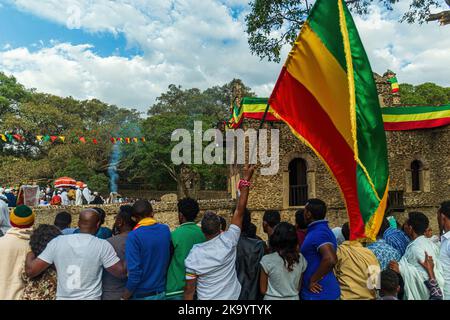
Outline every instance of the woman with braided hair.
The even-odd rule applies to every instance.
[[[298,249],[298,240],[295,226],[286,222],[280,222],[274,229],[269,241],[269,243],[273,253],[264,256],[261,261],[260,288],[265,300],[299,300],[299,294],[302,275],[307,266],[307,262]]]

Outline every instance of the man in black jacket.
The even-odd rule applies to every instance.
[[[244,215],[241,235],[237,247],[236,268],[237,276],[242,288],[240,293],[239,300],[260,300],[262,297],[259,288],[260,262],[264,254],[264,242],[256,237],[255,233],[252,227],[254,226],[251,222],[251,217],[250,212],[246,208]]]

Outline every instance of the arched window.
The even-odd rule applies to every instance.
[[[301,158],[295,158],[290,162],[288,167],[289,173],[289,206],[300,206],[305,205],[308,199],[308,194],[307,171],[307,165],[305,160]]]
[[[411,164],[411,169],[412,187],[412,191],[421,191],[423,182],[422,175],[423,166],[422,162],[418,160],[414,160]]]

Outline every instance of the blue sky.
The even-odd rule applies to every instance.
[[[197,87],[202,89],[226,83],[235,78],[240,78],[260,96],[268,96],[271,92],[282,65],[263,61],[250,53],[245,32],[245,15],[249,8],[247,0],[36,0],[0,0],[0,71],[13,75],[26,86],[44,92],[81,99],[97,98],[109,103],[145,111],[170,84],[179,84],[186,88]],[[376,6],[372,7],[369,15],[362,17],[354,17],[374,71],[380,73],[390,69],[396,72],[400,82],[421,83],[429,81],[450,87],[450,40],[448,36],[450,27],[441,27],[436,23],[421,25],[400,24],[397,19],[408,7],[409,1],[401,1],[391,13]],[[282,61],[286,56],[290,48],[284,47],[282,51]]]
[[[94,45],[93,51],[100,56],[105,57],[112,55],[131,56],[143,53],[137,45],[128,45],[124,34],[120,33],[116,35],[106,32],[87,32],[81,29],[70,29],[65,26],[37,16],[31,13],[19,10],[13,5],[9,3],[4,3],[0,8],[0,49],[8,45],[14,47],[27,47],[32,51],[39,50],[41,47],[50,45],[51,41],[62,42],[68,42],[75,45],[89,43]]]

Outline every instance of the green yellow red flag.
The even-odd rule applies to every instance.
[[[408,106],[402,107],[382,108],[384,126],[386,131],[400,131],[407,130],[426,129],[450,125],[450,105],[443,105],[441,106]]]
[[[324,162],[339,185],[346,206],[350,224],[351,240],[368,239],[375,239],[380,227],[387,204],[389,176],[386,139],[377,91],[369,61],[350,13],[343,0],[317,0],[285,63],[269,101],[273,114],[289,125],[293,133],[310,147]]]

